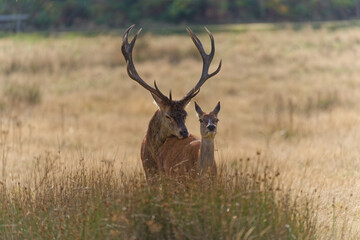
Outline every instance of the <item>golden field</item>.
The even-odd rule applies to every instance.
[[[311,196],[317,205],[320,239],[339,239],[345,235],[347,239],[356,239],[360,231],[360,184],[358,180],[360,176],[360,149],[358,145],[360,141],[360,31],[357,27],[333,28],[328,24],[315,28],[306,24],[300,29],[294,29],[292,25],[233,25],[208,27],[215,37],[216,53],[212,65],[214,70],[221,58],[223,63],[221,72],[205,84],[195,99],[205,111],[211,110],[220,99],[221,103],[219,130],[216,139],[216,158],[218,162],[255,156],[257,152],[281,173],[282,184],[291,189],[296,195]],[[115,165],[130,173],[141,170],[140,145],[147,128],[147,124],[156,108],[150,94],[127,76],[125,64],[120,49],[122,37],[120,32],[93,36],[84,36],[77,34],[59,34],[46,37],[34,34],[4,37],[0,39],[1,139],[1,184],[8,186],[29,181],[33,176],[30,169],[35,166],[38,159],[49,154],[57,156],[62,167],[70,169],[78,163],[78,159],[85,159],[88,167],[97,166],[103,162],[115,160]],[[184,27],[184,34],[168,34],[142,33],[136,42],[134,60],[139,73],[149,84],[156,80],[163,93],[172,89],[174,99],[180,98],[198,82],[202,65],[199,55]],[[199,126],[192,101],[187,108],[188,114],[187,125],[190,132],[199,136]],[[203,29],[197,28],[195,32],[200,38],[205,48],[209,49],[210,42]]]

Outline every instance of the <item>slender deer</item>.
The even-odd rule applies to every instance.
[[[167,138],[165,142],[160,148],[157,156],[158,162],[164,170],[165,175],[169,176],[196,175],[207,172],[215,176],[217,172],[214,154],[214,140],[217,130],[217,126],[218,120],[217,116],[220,110],[220,101],[216,106],[213,111],[208,114],[202,111],[199,105],[195,101],[195,107],[200,123],[201,141],[192,134],[186,139]]]
[[[198,94],[202,85],[210,78],[217,74],[221,68],[221,61],[215,71],[209,74],[209,68],[214,56],[215,50],[214,38],[208,29],[205,28],[211,40],[211,50],[209,54],[205,53],[201,42],[188,26],[186,29],[187,31],[202,57],[203,63],[202,73],[200,79],[194,87],[180,100],[173,100],[170,92],[169,97],[165,96],[159,89],[154,80],[154,87],[152,87],[143,80],[136,71],[132,56],[132,52],[137,38],[141,30],[139,30],[131,41],[130,43],[128,40],[128,35],[135,25],[131,25],[124,34],[121,49],[127,64],[127,72],[130,78],[134,80],[151,93],[152,96],[159,108],[154,114],[149,123],[147,132],[143,140],[141,147],[141,159],[147,180],[149,181],[163,170],[159,169],[157,164],[156,157],[158,150],[168,137],[174,137],[178,139],[188,138],[189,134],[185,124],[185,120],[187,115],[185,108],[191,100],[193,98]]]

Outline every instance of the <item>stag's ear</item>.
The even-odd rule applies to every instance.
[[[220,110],[220,100],[212,112],[214,114],[217,116]]]
[[[158,106],[160,110],[164,109],[165,105],[161,98],[160,98],[154,94],[151,94],[154,100],[154,103]]]
[[[196,102],[194,102],[195,104],[195,109],[197,113],[198,117],[201,117],[204,113],[200,107]]]

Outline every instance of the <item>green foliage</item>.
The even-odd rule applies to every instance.
[[[162,0],[87,0],[32,0],[10,1],[1,0],[0,3],[0,14],[21,13],[28,13],[30,17],[28,24],[39,29],[44,29],[52,27],[68,27],[81,25],[85,23],[93,23],[113,27],[126,26],[133,23],[145,21],[173,23],[186,22],[203,23],[201,22],[222,23],[237,21],[293,21],[326,20],[351,19],[360,17],[360,0],[354,0],[240,0]]]

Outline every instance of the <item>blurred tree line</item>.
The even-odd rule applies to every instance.
[[[360,18],[360,0],[0,0],[0,14],[24,13],[28,13],[30,17],[27,24],[35,28],[40,29],[76,26],[89,23],[111,27],[127,26],[131,23],[144,22],[155,22],[178,23],[184,22],[201,23],[257,22],[278,21],[300,21],[323,20],[336,20]]]

